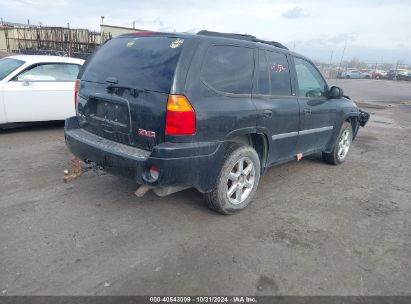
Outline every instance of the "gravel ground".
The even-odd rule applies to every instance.
[[[411,295],[411,168],[409,158],[411,154],[411,83],[367,80],[337,80],[337,84],[373,116],[365,129],[361,129],[347,162],[339,167],[327,165],[317,156],[271,168],[262,179],[254,203],[244,211],[234,216],[221,216],[207,209],[200,194],[191,189],[160,199],[150,192],[142,198],[135,197],[136,184],[117,177],[88,172],[69,185],[62,182],[63,172],[72,158],[64,144],[62,124],[26,128],[0,132],[0,293],[6,295],[247,295]]]

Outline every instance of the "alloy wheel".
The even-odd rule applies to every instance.
[[[341,134],[340,139],[338,145],[338,151],[337,155],[339,160],[341,161],[345,159],[348,153],[350,147],[351,141],[351,137],[350,135],[351,133],[349,129],[345,129],[343,133]]]
[[[227,185],[227,197],[230,202],[231,203],[236,205],[240,204],[246,200],[250,194],[254,186],[255,180],[255,167],[253,163],[250,158],[246,157],[242,157],[233,167],[230,172],[228,176]]]

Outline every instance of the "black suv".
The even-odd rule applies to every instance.
[[[330,88],[314,64],[303,56],[290,52],[280,43],[260,40],[253,36],[202,31],[196,34],[142,32],[122,35],[108,41],[91,56],[83,67],[76,86],[75,100],[77,116],[66,119],[65,132],[66,144],[72,152],[83,161],[100,166],[109,172],[132,179],[141,186],[135,193],[141,195],[150,188],[161,197],[192,186],[204,194],[209,207],[223,214],[231,214],[246,207],[254,197],[260,177],[268,167],[321,151],[326,162],[337,165],[344,162],[360,126],[366,125],[369,115],[361,110],[337,87]]]

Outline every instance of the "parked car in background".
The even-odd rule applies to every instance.
[[[344,72],[342,72],[339,76],[339,78],[354,79],[369,79],[371,78],[371,74],[367,72],[362,72],[359,70],[348,70]]]
[[[407,75],[407,74],[409,71],[405,69],[392,69],[390,70],[389,70],[384,78],[387,79],[391,80],[398,79],[398,77],[403,77],[401,76]]]
[[[361,73],[363,77],[361,78],[367,79],[371,79],[372,77],[372,71],[370,70],[360,70]]]
[[[52,56],[26,55],[16,55],[7,57],[0,59],[0,128],[13,126],[17,123],[63,120],[71,116],[75,115],[73,99],[75,80],[84,61],[85,60],[64,57]]]
[[[408,71],[405,71],[398,73],[397,78],[397,80],[400,80],[411,81],[411,71],[407,70]]]
[[[376,79],[380,79],[384,78],[387,74],[387,72],[382,70],[374,70],[371,74],[371,78]]]

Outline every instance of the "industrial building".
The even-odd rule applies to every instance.
[[[13,23],[9,22],[0,22],[0,52],[30,54],[39,54],[56,55],[85,58],[100,44],[110,38],[125,33],[143,31],[138,29],[101,24],[99,32],[86,29],[75,29],[68,27],[55,27]]]

